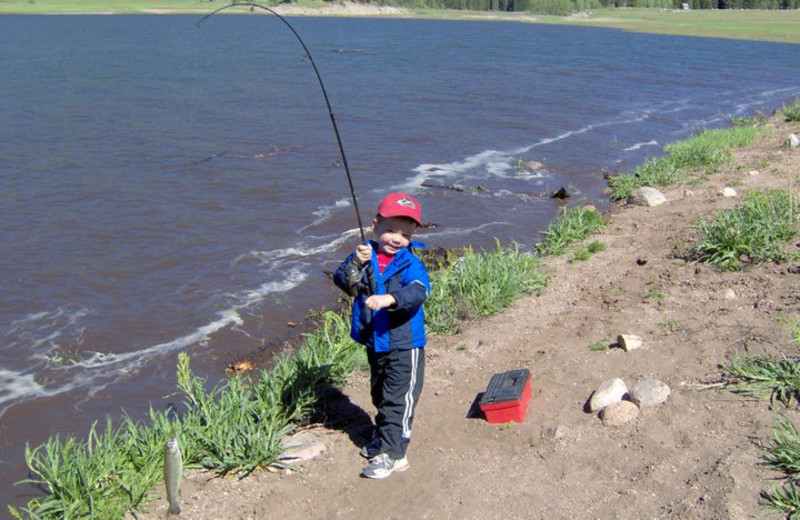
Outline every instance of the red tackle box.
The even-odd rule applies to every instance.
[[[485,392],[479,402],[479,407],[489,423],[505,423],[511,421],[520,423],[524,422],[526,412],[531,396],[530,373],[529,369],[519,369],[493,375]]]

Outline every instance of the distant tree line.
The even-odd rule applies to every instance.
[[[564,15],[575,12],[606,7],[633,7],[679,9],[684,3],[693,9],[800,9],[800,0],[375,0],[370,3],[399,6],[411,8],[421,8],[490,11],[523,11],[544,14]]]

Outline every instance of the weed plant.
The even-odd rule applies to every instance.
[[[797,217],[794,207],[797,203],[797,199],[785,190],[776,189],[765,192],[756,191],[750,192],[744,202],[736,209],[719,213],[710,221],[702,219],[696,224],[702,235],[690,252],[690,257],[715,266],[719,271],[738,270],[749,264],[755,264],[771,261],[779,261],[787,258],[782,245],[797,236],[798,230],[796,225]]]
[[[735,356],[730,365],[722,368],[726,385],[734,392],[760,398],[769,397],[771,404],[778,401],[788,406],[792,400],[800,402],[800,358],[790,357],[777,360],[762,357],[746,356]]]
[[[585,261],[589,259],[592,255],[598,252],[605,250],[606,246],[601,242],[597,241],[593,241],[586,247],[579,248],[574,251],[571,261],[574,262],[581,261]]]
[[[791,121],[795,122],[800,121],[800,100],[799,100],[790,105],[785,105],[782,107],[782,111],[787,121]]]
[[[605,224],[601,214],[595,210],[579,207],[563,207],[557,218],[550,222],[543,233],[543,239],[534,246],[534,251],[538,254],[544,256],[557,256],[566,252],[568,246],[587,237],[592,233],[603,228]]]
[[[689,180],[691,172],[698,176],[714,173],[732,160],[732,149],[744,147],[765,131],[758,126],[741,124],[729,129],[705,130],[689,139],[664,146],[664,156],[648,160],[629,174],[623,174],[608,180],[612,191],[610,197],[613,201],[626,199],[635,190],[643,186],[656,187],[664,187]]]
[[[453,267],[435,273],[431,281],[432,290],[425,304],[426,319],[429,332],[434,334],[452,331],[459,320],[467,320],[499,313],[521,296],[545,289],[548,278],[537,269],[539,261],[531,255],[521,252],[518,245],[503,246],[497,241],[495,249],[477,253],[467,248],[464,255]]]
[[[768,441],[767,452],[762,458],[763,464],[771,469],[783,473],[786,479],[781,485],[774,485],[770,491],[762,491],[761,497],[770,508],[780,511],[790,519],[800,519],[800,489],[797,484],[800,473],[800,435],[795,424],[788,417],[783,417],[778,420],[773,432],[773,438]]]

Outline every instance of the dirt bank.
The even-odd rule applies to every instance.
[[[189,472],[184,485],[182,519],[460,518],[555,519],[586,518],[632,520],[666,518],[725,520],[780,517],[761,508],[758,493],[772,485],[772,475],[758,463],[775,418],[786,409],[723,391],[699,389],[719,377],[719,365],[728,363],[736,352],[796,354],[797,346],[790,346],[790,330],[776,321],[781,316],[797,316],[800,263],[767,264],[739,273],[718,273],[707,266],[682,261],[674,255],[696,237],[695,219],[735,206],[747,189],[788,188],[800,172],[800,150],[777,153],[789,132],[800,132],[800,126],[774,117],[772,136],[737,154],[737,164],[698,186],[664,190],[669,202],[653,208],[614,206],[607,229],[594,237],[608,247],[585,262],[570,263],[567,255],[543,263],[552,280],[545,295],[522,300],[501,316],[465,325],[457,335],[432,337],[428,349],[427,379],[409,452],[410,470],[379,482],[361,478],[360,437],[372,414],[365,375],[354,377],[350,385],[327,402],[327,425],[313,428],[327,449],[298,473],[260,471],[243,480],[221,479],[199,471]],[[630,386],[650,377],[666,382],[673,391],[665,404],[643,410],[638,419],[618,427],[605,427],[596,415],[583,411],[587,399],[602,381],[619,376]],[[533,394],[524,424],[495,425],[467,416],[471,405],[494,373],[522,367],[531,369]],[[597,342],[611,344],[620,332],[642,336],[643,348],[629,352],[616,348],[593,352],[588,346]],[[141,519],[163,518],[166,504],[158,500]],[[720,190],[732,184],[740,196],[723,198]]]

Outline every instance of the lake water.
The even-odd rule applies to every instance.
[[[25,477],[23,454],[25,440],[37,445],[56,432],[84,437],[92,422],[124,409],[139,418],[150,404],[161,408],[172,396],[177,352],[189,352],[195,370],[215,382],[231,360],[287,334],[287,322],[302,320],[307,310],[330,303],[336,294],[322,269],[332,269],[360,240],[336,140],[314,71],[295,37],[273,15],[216,16],[196,28],[197,16],[0,16],[0,119],[0,241],[0,491],[4,503],[22,503],[36,492],[10,484]],[[800,96],[800,73],[795,45],[637,34],[603,29],[496,22],[290,18],[317,63],[336,116],[365,224],[387,190],[408,190],[422,201],[425,220],[438,226],[418,236],[430,246],[491,246],[495,237],[531,246],[560,206],[545,194],[567,185],[576,202],[603,204],[604,172],[629,171],[668,144],[705,127],[726,127],[730,118],[771,111]],[[488,189],[474,193],[426,187],[425,183]]]

